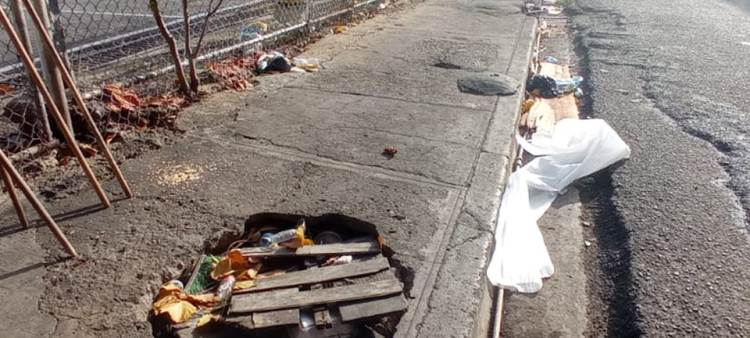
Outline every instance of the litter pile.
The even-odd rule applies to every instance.
[[[279,52],[272,51],[270,52],[257,52],[249,56],[229,59],[219,62],[209,62],[205,66],[223,87],[239,91],[251,88],[255,86],[248,80],[257,75],[264,74],[273,74],[291,72],[318,72],[322,67],[320,61],[314,58],[295,57],[291,59]]]
[[[345,239],[335,231],[312,231],[302,219],[293,228],[282,230],[272,226],[256,228],[241,240],[234,243],[228,252],[220,256],[202,255],[191,269],[186,271],[181,278],[163,285],[154,302],[151,319],[156,336],[206,337],[230,330],[235,334],[250,333],[265,333],[269,336],[310,337],[356,337],[364,330],[375,330],[385,336],[392,336],[387,327],[393,328],[408,306],[404,293],[404,286],[397,277],[396,270],[383,255],[383,240],[379,237],[357,237]],[[392,325],[381,325],[390,320]]]
[[[579,76],[571,76],[569,68],[554,57],[539,58],[540,40],[548,26],[542,21],[535,49],[531,73],[527,86],[527,101],[523,103],[517,138],[519,149],[517,168],[511,175],[504,191],[495,231],[495,247],[487,273],[489,280],[496,286],[521,292],[538,292],[542,287],[542,279],[552,276],[554,268],[537,223],[558,195],[571,183],[578,179],[596,172],[630,156],[630,149],[605,121],[598,119],[579,120],[578,98],[583,95],[580,86],[584,79]]]
[[[557,15],[561,14],[563,10],[563,6],[559,5],[557,0],[526,0],[524,4],[524,12],[528,15],[542,14],[547,15]]]

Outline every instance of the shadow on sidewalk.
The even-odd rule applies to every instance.
[[[46,225],[41,219],[37,218],[36,211],[32,208],[27,208],[26,213],[27,217],[36,216],[32,219],[28,219],[30,224],[29,228],[25,228],[18,222],[11,225],[0,227],[0,238],[6,237],[30,229],[45,227]],[[84,217],[100,211],[107,210],[103,206],[97,203],[93,205],[58,214],[51,216],[55,222],[62,222],[81,217]],[[123,197],[110,201],[113,205],[127,199]]]
[[[0,282],[6,279],[25,273],[32,271],[39,268],[45,268],[49,266],[56,265],[73,258],[67,257],[61,258],[53,262],[41,262],[29,265],[25,267],[9,272],[0,275]]]

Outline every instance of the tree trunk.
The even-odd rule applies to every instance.
[[[174,38],[167,28],[162,15],[158,6],[158,0],[149,0],[149,5],[161,34],[167,43],[172,57],[179,86],[180,92],[188,96],[192,96],[185,75],[178,49]]]
[[[188,60],[189,71],[190,81],[190,89],[193,94],[197,94],[199,88],[200,82],[197,73],[195,59],[197,55],[197,50],[199,47],[198,45],[194,54],[191,41],[191,33],[189,9],[189,0],[182,0],[184,24],[185,36],[185,46],[186,56]]]

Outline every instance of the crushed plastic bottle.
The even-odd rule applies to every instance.
[[[558,59],[551,56],[545,56],[544,58],[545,62],[556,64],[560,62],[559,61]]]
[[[583,77],[579,76],[576,76],[571,79],[567,80],[563,80],[557,79],[554,81],[556,82],[558,91],[564,93],[568,93],[573,92],[579,87],[583,80]]]
[[[217,298],[221,301],[223,301],[227,299],[231,296],[235,280],[236,280],[234,276],[230,274],[222,279],[217,289],[216,294]]]
[[[306,224],[304,219],[301,219],[298,223],[296,228],[282,231],[272,235],[265,242],[267,247],[270,246],[277,245],[287,247],[293,249],[308,245],[313,245],[313,241],[305,237]]]
[[[314,58],[294,58],[293,61],[294,66],[298,67],[307,71],[312,71],[310,72],[318,71],[321,66],[320,67],[320,62],[318,59]]]
[[[264,233],[259,240],[258,245],[260,247],[267,247],[273,244],[272,239],[272,237],[275,235],[272,233]]]

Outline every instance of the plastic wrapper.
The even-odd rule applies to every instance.
[[[605,121],[597,119],[583,120],[566,119],[558,122],[552,135],[548,137],[535,137],[533,144],[517,136],[519,145],[529,153],[537,157],[511,175],[504,192],[495,231],[495,248],[487,271],[487,275],[491,283],[496,286],[527,293],[538,292],[542,287],[542,278],[550,277],[555,271],[537,222],[550,206],[558,194],[574,181],[605,168],[630,156],[630,149]]]

